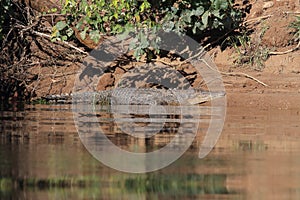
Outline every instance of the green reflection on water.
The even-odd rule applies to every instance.
[[[78,198],[81,197],[99,198],[104,195],[106,196],[115,197],[126,195],[135,194],[135,196],[141,196],[150,195],[154,197],[163,196],[172,197],[170,196],[183,197],[205,194],[227,194],[226,184],[225,186],[226,175],[220,174],[180,174],[176,175],[172,174],[156,174],[143,174],[139,175],[123,174],[119,174],[108,176],[96,176],[90,177],[88,176],[79,178],[71,177],[58,177],[50,179],[35,179],[31,178],[23,179],[0,178],[0,195],[10,196],[12,192],[17,190],[41,192],[47,191],[48,195],[55,197],[63,195],[64,191],[72,191],[76,193]]]
[[[184,196],[186,195],[209,194],[226,194],[227,192],[225,185],[226,175],[218,174],[209,174],[205,175],[201,174],[193,174],[177,175],[171,174],[173,175],[158,175],[160,176],[146,175],[141,177],[131,178],[127,178],[124,182],[124,189],[127,191],[139,192],[144,193],[160,193],[170,195],[176,195],[176,196],[180,195]]]

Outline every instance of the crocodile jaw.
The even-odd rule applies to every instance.
[[[198,104],[204,103],[212,100],[215,99],[222,97],[223,97],[227,94],[224,92],[211,92],[213,93],[208,92],[207,93],[198,95],[195,97],[191,98],[187,100],[188,103],[193,105]]]
[[[200,95],[198,95],[198,96],[187,100],[188,103],[193,105],[198,104],[204,103],[210,101],[211,99],[211,97],[209,96],[204,97]]]

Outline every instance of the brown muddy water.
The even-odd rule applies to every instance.
[[[242,106],[232,103],[228,103],[226,119],[222,133],[214,149],[203,159],[198,159],[198,152],[205,130],[205,126],[199,129],[197,137],[186,153],[169,166],[154,172],[135,174],[120,172],[106,166],[94,158],[84,147],[75,127],[72,109],[72,105],[44,105],[6,106],[0,113],[0,199],[300,199],[300,106],[286,107],[267,106],[261,107],[252,102],[252,106]],[[136,152],[146,152],[163,147],[171,140],[178,124],[169,124],[171,131],[163,131],[152,139],[136,139],[123,133],[113,124],[111,113],[104,111],[99,111],[98,118],[109,139],[116,145],[125,150]],[[275,97],[280,100],[287,97]],[[147,122],[139,122],[140,125]]]

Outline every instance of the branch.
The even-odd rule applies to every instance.
[[[290,14],[297,14],[295,15],[300,14],[300,11],[294,11],[296,12],[290,11],[285,12],[283,13]]]
[[[82,53],[86,55],[90,55],[88,53],[73,45],[65,41],[62,41],[62,40],[58,38],[57,41],[58,41],[71,48],[78,51],[78,52]],[[47,34],[42,33],[35,31],[33,31],[31,32],[41,37],[45,37],[51,39],[51,36]]]
[[[263,16],[255,18],[250,19],[243,22],[242,24],[245,24],[258,21],[272,17],[274,15],[265,15],[267,16]]]
[[[245,77],[253,80],[261,84],[262,85],[267,87],[268,85],[265,83],[261,81],[254,77],[242,72],[219,72],[223,75],[232,76],[236,76]]]
[[[261,81],[255,78],[254,77],[242,72],[221,72],[217,69],[211,67],[206,61],[207,60],[201,59],[202,63],[203,61],[207,67],[214,71],[218,72],[222,75],[235,76],[240,76],[248,78],[253,80],[263,85],[264,86],[268,86],[268,85]]]
[[[58,38],[57,41],[58,41],[67,46],[77,51],[86,55],[90,55],[88,53],[73,45],[65,41],[62,41],[62,40]],[[50,35],[43,33],[37,31],[31,30],[32,33],[38,36],[50,39],[52,38],[51,35]],[[29,30],[29,29],[33,27],[31,26],[27,27],[22,25],[16,25],[21,28],[25,31]]]
[[[269,55],[281,55],[285,54],[290,53],[299,49],[300,47],[300,38],[299,41],[296,47],[293,48],[286,51],[280,52],[269,52]]]

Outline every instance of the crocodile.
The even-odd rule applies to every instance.
[[[185,90],[175,89],[167,89],[145,88],[115,88],[115,89],[99,91],[95,92],[80,92],[74,93],[70,95],[49,95],[43,98],[48,102],[57,103],[82,103],[105,104],[128,105],[160,105],[193,104],[191,105],[199,104],[210,101],[217,98],[224,97],[226,92],[221,91],[211,92],[198,89],[189,89]]]

